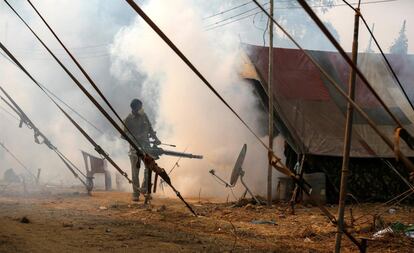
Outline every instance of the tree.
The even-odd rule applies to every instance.
[[[303,47],[308,49],[327,50],[334,50],[334,47],[322,33],[319,28],[314,22],[306,13],[297,1],[293,1],[275,0],[275,14],[278,21],[299,43]],[[311,6],[313,10],[319,14],[323,14],[330,10],[339,0],[310,0],[306,2]],[[296,47],[276,28],[275,40],[277,45],[283,47]],[[328,21],[323,21],[324,24],[337,40],[340,41],[339,34],[332,24]]]
[[[367,49],[364,51],[367,53],[374,53],[374,50],[372,48],[372,37],[370,37]],[[375,24],[373,24],[371,30],[374,35]]]
[[[390,53],[395,54],[407,54],[408,50],[408,39],[406,35],[406,20],[404,20],[402,27],[399,33],[399,37],[395,40],[393,44],[390,48]]]

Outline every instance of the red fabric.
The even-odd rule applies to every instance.
[[[293,136],[297,146],[303,146],[305,153],[334,156],[341,156],[343,151],[343,141],[347,101],[329,82],[320,71],[302,51],[295,49],[274,48],[274,64],[272,88],[278,114],[287,128],[291,137]],[[393,156],[393,152],[377,135],[360,115],[355,112],[354,129],[354,133],[352,138],[351,157],[369,157],[375,154],[384,157]],[[395,94],[390,97],[390,90],[396,90],[397,86],[379,54],[360,54],[358,56],[358,66],[373,85],[382,92],[381,98],[390,101],[395,101]],[[370,90],[357,78],[355,100],[381,130],[391,138],[395,124],[390,118]],[[348,93],[348,83],[350,68],[343,58],[337,52],[308,51],[323,69]],[[413,55],[401,56],[393,56],[389,58],[411,100],[414,96],[414,70],[414,59]],[[263,89],[267,90],[268,70],[268,47],[246,45],[246,52],[257,72]],[[414,129],[413,125],[408,119],[409,113],[398,107],[398,102],[387,106],[394,112],[399,113],[399,118],[406,128]],[[404,151],[411,157],[414,153],[404,147]],[[407,99],[401,94],[401,100]]]
[[[313,64],[309,60],[304,53],[298,50],[275,48],[273,58],[275,59],[273,76],[274,84],[274,91],[276,96],[280,96],[286,98],[299,98],[309,100],[329,100],[329,94],[322,81],[319,72]],[[254,47],[251,49],[253,58],[256,59],[254,64],[261,74],[261,78],[267,82],[268,78],[268,63],[269,59],[268,54],[268,49],[263,47]]]

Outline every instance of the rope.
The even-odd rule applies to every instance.
[[[137,12],[137,14],[141,16],[144,20],[161,38],[184,62],[201,80],[213,93],[239,120],[250,132],[259,142],[265,149],[272,153],[272,155],[276,157],[272,149],[269,148],[252,129],[226,101],[210,83],[177,47],[163,32],[146,14],[133,0],[125,0],[131,7],[133,9]]]
[[[4,103],[8,106],[18,115],[20,119],[18,120],[22,121],[23,119],[23,118],[20,112],[5,99],[4,97],[0,95],[0,99],[3,100]]]
[[[362,215],[359,217],[354,219],[354,223],[356,221],[362,220],[360,219],[366,218],[370,215],[373,216],[377,216],[384,213],[385,212],[390,208],[397,205],[407,198],[411,196],[414,192],[410,189],[408,189],[408,190],[402,193],[390,200],[385,203],[382,204],[378,207],[376,207],[376,210],[378,211],[374,211],[373,213]],[[363,220],[358,223],[363,223],[367,221],[365,220]],[[397,201],[395,203],[391,204],[391,203],[395,201]],[[382,209],[380,210],[377,209]]]
[[[11,102],[13,105],[9,104],[1,95],[0,97],[3,101],[19,115],[21,119],[21,122],[28,126],[29,129],[33,129],[34,130],[35,140],[36,143],[40,144],[38,140],[38,136],[42,137],[43,141],[42,143],[46,145],[49,149],[53,150],[64,163],[73,174],[76,178],[77,178],[86,186],[84,180],[82,180],[74,170],[75,169],[82,175],[86,178],[86,175],[81,171],[62,153],[52,144],[51,143],[47,138],[34,124],[23,111],[16,103],[6,92],[0,85],[0,90],[4,93]],[[32,176],[35,178],[33,174]]]
[[[364,24],[366,28],[370,34],[371,38],[373,39],[381,54],[386,63],[387,67],[388,67],[399,86],[401,90],[407,99],[412,109],[414,110],[414,106],[409,98],[409,97],[402,85],[398,77],[390,63],[388,59],[384,53],[376,38],[368,25],[364,17],[360,11],[359,9],[358,11],[345,0],[341,0],[345,3],[352,9],[358,13]]]
[[[20,164],[29,174],[30,175],[36,180],[36,178],[34,174],[17,158],[12,152],[5,147],[4,143],[1,143],[0,141],[0,147],[1,145],[6,152],[7,152]]]
[[[319,70],[327,79],[339,93],[361,114],[361,116],[367,120],[367,122],[371,127],[388,146],[393,150],[393,143],[377,128],[375,123],[362,109],[358,104],[350,98],[348,94],[344,92],[337,82],[325,71],[307,51],[305,51],[293,37],[262,7],[259,4],[256,0],[251,0],[258,5],[261,9],[276,25],[308,58]],[[410,170],[414,171],[414,166],[406,157],[402,156],[403,162]],[[351,59],[351,64],[353,68],[357,68],[353,64]]]
[[[64,105],[70,110],[83,120],[88,124],[94,128],[96,130],[102,134],[104,134],[105,133],[96,126],[88,120],[82,115],[64,101],[61,99],[55,94],[50,90],[42,84],[39,83],[42,87],[43,88],[49,93],[56,99]]]
[[[127,173],[126,173],[106,154],[102,148],[98,145],[94,141],[69,115],[39,84],[36,79],[34,79],[31,75],[9,51],[4,46],[0,41],[0,47],[16,64],[45,94],[59,109],[71,122],[84,136],[94,147],[96,151],[104,156],[120,173],[122,175],[127,179],[130,184],[133,184],[131,179],[128,178]],[[132,185],[135,186],[133,187],[139,188],[139,186]]]
[[[138,149],[139,144],[132,141],[130,137],[120,128],[112,118],[102,107],[73,75],[56,57],[37,35],[33,33],[38,39],[42,44],[77,85],[107,119],[117,130],[129,143],[135,150],[137,155],[143,160],[145,164],[148,168],[161,176],[173,190],[177,196],[196,217],[197,215],[190,205],[189,205],[181,195],[179,191],[171,184],[171,181],[164,169],[163,169],[157,165],[152,157],[145,153],[139,148]],[[52,101],[60,110],[71,122],[84,136],[95,148],[96,151],[106,157],[106,158],[115,168],[122,175],[127,179],[130,184],[132,184],[135,189],[139,189],[139,186],[135,185],[128,177],[126,173],[120,168],[98,144],[79,126],[61,106],[46,92],[42,88],[38,82],[31,75],[20,63],[0,41],[0,47],[19,67]]]
[[[1,109],[8,114],[8,115],[17,120],[20,121],[20,119],[14,115],[9,111],[7,109],[0,105],[0,109]]]
[[[348,64],[358,75],[361,80],[365,83],[367,87],[375,97],[380,103],[389,115],[399,127],[402,127],[402,124],[392,112],[374,89],[365,76],[353,62],[351,58],[347,54],[336,40],[326,27],[307,3],[303,0],[297,0],[299,3],[325,35],[332,44],[338,51],[343,58]],[[257,3],[257,1],[253,0],[253,1]]]
[[[81,178],[79,176],[74,170],[68,162],[68,161],[64,159],[65,158],[61,156],[60,153],[56,152],[56,153],[61,160],[66,166],[73,174],[75,178],[79,179],[84,186],[88,189],[88,184]]]
[[[168,173],[169,176],[175,168],[178,167],[179,167],[179,166],[178,162],[180,161],[182,157],[178,157],[178,158],[175,163],[173,167],[172,167]],[[185,153],[188,148],[188,146],[184,149],[183,153]]]
[[[92,79],[68,49],[63,43],[54,31],[39,12],[31,2],[30,0],[26,0],[41,19],[56,39],[73,61],[82,73],[102,99],[116,117],[134,140],[135,142],[139,142],[132,133],[127,126],[113,107]],[[53,58],[58,61],[59,65],[63,66],[53,54],[41,40],[21,17],[7,2],[7,0],[4,0],[8,5],[22,21],[30,30],[47,50],[48,52],[52,54]]]
[[[114,120],[106,111],[85,88],[53,53],[39,37],[7,2],[8,1],[4,0],[8,5],[32,33],[63,69],[81,90],[121,135],[135,150],[138,157],[140,157],[148,168],[161,176],[173,190],[176,194],[176,195],[196,217],[197,215],[190,205],[189,205],[171,183],[171,181],[166,171],[156,164],[154,159],[143,151],[141,146],[132,134],[128,135]],[[127,178],[127,174],[119,168],[116,164],[103,150],[100,146],[96,144],[93,140],[70,116],[47,94],[46,94],[66,116],[89,141],[94,144],[95,150],[105,156],[110,163],[123,175]],[[35,82],[37,86],[43,90],[39,84],[24,68],[0,42],[0,48],[10,56],[13,60],[22,70],[30,78]],[[70,52],[66,48],[43,18],[37,11],[30,1],[28,0],[29,4],[34,8],[37,13],[48,27],[55,37],[65,49],[67,53],[71,56]],[[72,58],[77,65],[93,86],[94,85],[92,80],[72,55]],[[125,124],[118,116],[121,122],[124,126],[124,129],[130,132]],[[130,138],[132,137],[135,141],[135,142]],[[132,180],[128,181],[132,184]],[[132,185],[137,188],[139,186]],[[108,101],[106,101],[109,105],[111,107]]]
[[[143,154],[138,147],[139,143],[135,144],[130,138],[117,124],[107,112],[103,108],[96,100],[85,88],[65,66],[38,36],[24,20],[13,8],[10,4],[8,4],[7,0],[4,0],[13,11],[26,26],[43,46],[51,55],[57,62],[62,68],[82,91],[100,111],[111,123],[121,134],[130,144],[132,146],[137,150],[142,157]],[[33,80],[30,74],[26,71],[24,72]],[[2,46],[3,51],[5,51],[10,53],[6,48],[6,51],[4,46]],[[35,84],[41,88],[41,86],[36,80]],[[17,66],[22,69],[22,65]],[[14,56],[13,57],[14,62],[16,62]],[[9,56],[11,59],[10,55]]]
[[[77,166],[62,153],[58,150],[56,149],[55,151],[58,155],[62,157],[70,164],[72,168],[76,169],[83,177],[87,178],[87,174],[86,176]]]
[[[64,101],[61,99],[54,93],[45,86],[44,85],[39,83],[43,88],[64,105],[77,115],[88,124],[98,131],[99,132],[103,134],[103,131],[101,130],[88,120],[82,115]],[[0,55],[1,55],[6,59],[13,65],[17,67],[18,67],[13,61],[2,53],[0,51]]]

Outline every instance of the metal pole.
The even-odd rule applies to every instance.
[[[335,251],[337,253],[339,253],[341,249],[341,240],[344,227],[344,219],[345,203],[347,188],[347,180],[349,169],[349,158],[351,143],[352,132],[353,116],[353,107],[348,101],[347,107],[347,111],[345,133],[344,141],[343,158],[341,173],[341,180],[339,201],[338,214],[338,222],[336,238]],[[359,11],[359,3],[357,9],[356,9],[354,21],[354,34],[353,38],[352,59],[355,65],[357,65],[358,45],[359,23],[360,12]],[[349,82],[349,97],[354,100],[355,93],[355,89],[356,73],[352,68],[351,70]]]
[[[270,19],[269,26],[269,55],[268,84],[268,97],[269,101],[268,105],[269,117],[269,150],[273,150],[273,97],[272,86],[273,64],[273,23]],[[267,190],[267,206],[271,207],[272,201],[272,166],[269,159],[268,171]],[[270,15],[273,19],[273,7],[274,1],[270,0]]]

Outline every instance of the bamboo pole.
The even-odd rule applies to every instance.
[[[344,227],[344,218],[345,204],[347,188],[347,180],[349,169],[349,159],[351,144],[352,133],[353,115],[353,106],[348,101],[347,106],[347,110],[345,131],[344,142],[343,157],[341,173],[341,180],[339,201],[338,212],[338,222],[335,247],[335,252],[339,253],[341,249],[341,243],[342,235]],[[358,47],[359,23],[360,14],[359,10],[360,0],[358,6],[356,10],[354,20],[354,32],[353,39],[352,56],[352,60],[356,66],[357,65]],[[351,69],[349,81],[349,98],[353,100],[355,96],[355,90],[356,74],[355,70]]]
[[[270,19],[269,26],[269,55],[268,84],[268,97],[269,125],[268,123],[269,129],[269,150],[273,150],[273,97],[272,86],[273,64],[273,23]],[[267,206],[271,207],[272,201],[272,166],[269,161],[268,167],[267,190]],[[273,19],[273,9],[274,1],[270,0],[270,15]]]

